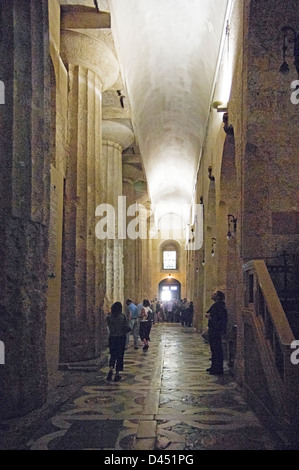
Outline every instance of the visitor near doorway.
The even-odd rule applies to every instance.
[[[225,294],[222,292],[217,290],[211,297],[214,303],[207,312],[208,323],[208,327],[209,341],[211,352],[211,367],[206,370],[212,375],[223,375],[223,359],[222,338],[225,333],[226,335],[227,319],[227,311],[225,303]]]

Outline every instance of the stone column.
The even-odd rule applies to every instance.
[[[50,176],[49,136],[50,132],[50,69],[48,35],[48,16],[46,0],[31,0],[25,1],[1,2],[0,20],[1,36],[0,50],[1,78],[5,88],[5,103],[0,105],[0,149],[1,163],[0,188],[0,339],[5,345],[5,364],[0,367],[0,418],[10,418],[26,414],[43,404],[47,397],[47,372],[45,348],[46,320],[47,260]]]
[[[105,187],[102,183],[103,161],[101,154],[101,119],[102,112],[101,107],[102,91],[111,86],[119,75],[118,64],[110,49],[105,42],[74,31],[62,31],[61,42],[61,55],[68,68],[69,88],[68,106],[69,110],[68,135],[68,164],[66,172],[62,284],[61,303],[61,347],[60,362],[70,362],[86,360],[97,356],[101,350],[101,327],[103,312],[102,308],[105,282],[105,273],[102,268],[103,257],[102,246],[96,239],[95,233],[96,219],[95,214],[96,208],[105,192]]]
[[[117,301],[124,302],[124,275],[123,252],[123,239],[119,237],[119,197],[123,195],[122,180],[122,151],[131,145],[134,140],[134,135],[131,129],[123,125],[113,121],[106,121],[103,121],[102,135],[103,139],[103,160],[107,162],[106,173],[102,178],[106,180],[107,190],[107,199],[105,203],[109,204],[113,207],[115,214],[115,239],[107,238],[106,243],[106,292],[104,310],[110,312],[111,305]]]
[[[136,282],[136,273],[135,250],[136,240],[132,240],[131,238],[127,237],[124,241],[124,267],[125,271],[124,282],[124,294],[125,298],[131,298],[134,302],[134,300],[138,301],[139,299]],[[124,180],[123,183],[123,193],[126,197],[126,202],[127,208],[132,204],[136,202],[134,188],[132,182]]]

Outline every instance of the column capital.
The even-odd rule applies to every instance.
[[[107,42],[99,37],[93,37],[87,34],[72,30],[61,30],[61,56],[63,61],[67,64],[80,65],[94,72],[100,79],[102,86],[102,92],[112,87],[118,79],[120,71],[118,62],[113,51]]]
[[[128,127],[115,121],[103,120],[102,125],[102,137],[104,140],[116,142],[116,143],[120,144],[123,150],[129,147],[134,141],[134,134],[132,130]]]

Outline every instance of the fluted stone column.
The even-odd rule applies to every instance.
[[[114,208],[115,214],[115,239],[107,238],[106,247],[106,282],[105,311],[110,311],[111,305],[117,301],[124,302],[124,275],[123,252],[123,239],[119,237],[119,198],[123,195],[122,180],[122,151],[128,147],[133,143],[134,137],[132,130],[125,126],[116,122],[110,121],[103,121],[102,131],[103,143],[103,160],[107,162],[107,171],[103,178],[106,182],[107,188],[107,199],[105,203],[109,204]]]
[[[0,156],[1,160],[0,189],[0,339],[5,345],[5,364],[0,366],[0,418],[9,418],[23,415],[41,406],[47,398],[47,372],[45,348],[46,322],[47,261],[50,183],[50,163],[49,146],[50,124],[50,63],[48,53],[48,17],[47,0],[1,1],[0,23],[1,27],[0,58],[1,68],[1,79],[5,86],[5,104],[0,105]]]
[[[124,267],[125,271],[124,282],[124,294],[125,298],[130,298],[135,301],[139,300],[139,294],[137,286],[136,268],[135,251],[136,240],[132,240],[131,238],[127,237],[124,241]],[[126,197],[126,206],[128,207],[135,202],[135,193],[133,183],[129,181],[124,180],[123,185],[123,192]]]
[[[69,78],[69,119],[68,128],[69,152],[68,165],[66,173],[63,259],[61,305],[61,347],[60,362],[65,363],[90,359],[100,354],[102,347],[101,335],[103,319],[103,302],[106,281],[103,266],[105,255],[102,244],[96,239],[95,233],[96,219],[95,214],[96,208],[105,194],[105,187],[102,183],[102,139],[101,134],[102,116],[102,91],[112,86],[119,74],[118,64],[110,48],[105,42],[74,31],[62,31],[61,40],[61,55],[68,68]]]

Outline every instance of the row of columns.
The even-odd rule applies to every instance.
[[[25,6],[22,0],[2,1],[0,11],[1,40],[0,45],[1,81],[4,85],[5,103],[0,105],[0,153],[1,157],[0,188],[0,340],[5,349],[5,364],[0,366],[0,417],[5,419],[26,414],[46,402],[49,383],[49,357],[55,357],[48,349],[59,349],[59,363],[72,362],[98,357],[104,345],[106,331],[104,317],[114,301],[123,300],[124,288],[123,245],[117,240],[98,240],[95,235],[95,208],[102,203],[114,204],[122,193],[122,151],[134,138],[132,130],[124,128],[105,131],[102,120],[102,93],[112,87],[119,77],[119,67],[114,53],[106,42],[74,31],[60,31],[60,5],[58,0],[28,0]],[[52,206],[51,175],[55,173],[60,175],[62,184],[55,188],[63,202],[61,274],[55,281],[59,289],[59,329],[49,298],[49,249],[51,234],[51,214],[55,212]],[[55,88],[57,114],[51,107],[53,96],[53,82]],[[51,76],[51,58],[54,72]],[[51,338],[46,339],[51,329]],[[56,131],[56,139],[51,135]]]
[[[61,290],[60,363],[87,360],[98,356],[105,345],[106,332],[104,315],[108,312],[115,301],[123,301],[124,287],[123,240],[117,238],[117,226],[115,238],[98,239],[96,235],[96,208],[102,204],[109,204],[117,213],[118,197],[122,195],[122,151],[134,141],[134,134],[129,128],[117,122],[102,119],[102,92],[111,87],[119,72],[112,71],[116,66],[114,62],[110,65],[111,49],[106,43],[89,38],[94,47],[90,49],[90,43],[83,35],[73,31],[62,31],[61,55],[68,71],[69,92],[68,97],[68,159],[66,170],[64,213],[62,279]],[[110,67],[105,69],[105,60]]]

